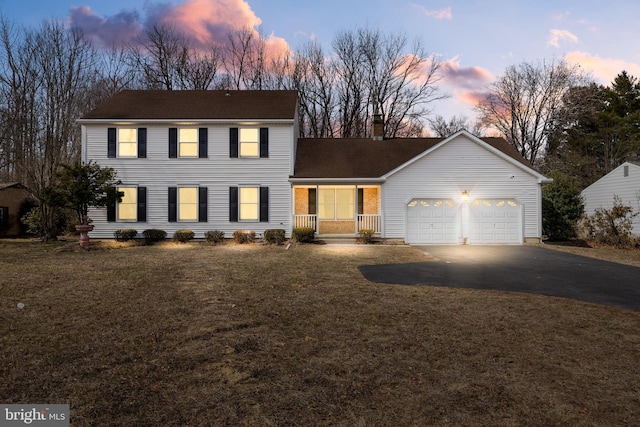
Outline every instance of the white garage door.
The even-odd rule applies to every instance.
[[[520,204],[515,200],[511,199],[479,199],[472,202],[470,206],[470,216],[469,220],[470,232],[470,243],[479,244],[522,244],[521,208]]]
[[[407,231],[406,242],[413,244],[427,244],[458,243],[458,206],[450,199],[415,199],[407,204]]]

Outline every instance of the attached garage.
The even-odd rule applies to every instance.
[[[523,242],[521,221],[522,217],[520,204],[514,199],[477,199],[470,204],[469,215],[469,226],[470,232],[469,243],[474,244],[520,244]]]
[[[450,199],[413,199],[407,205],[407,231],[406,242],[412,244],[454,244],[458,243],[459,230],[459,218],[458,214],[459,210],[459,206]]]

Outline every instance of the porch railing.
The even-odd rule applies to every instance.
[[[358,225],[357,231],[364,229],[369,229],[374,231],[374,233],[381,233],[381,216],[377,214],[358,214],[357,218],[357,227]]]
[[[356,227],[357,225],[356,233],[363,229],[369,229],[374,231],[374,233],[381,233],[381,215],[375,214],[359,214],[357,216],[357,220]],[[297,214],[294,217],[294,228],[306,227],[311,228],[318,232],[318,224],[317,215]]]
[[[295,228],[306,227],[314,229],[317,233],[318,230],[317,225],[317,215],[294,215],[295,223]]]

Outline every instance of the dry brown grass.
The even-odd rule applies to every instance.
[[[283,246],[176,244],[140,247],[123,244],[100,244],[103,250],[77,251],[74,246],[0,240],[0,403],[70,403],[73,426],[107,425],[130,426],[288,425],[375,426],[568,426],[633,426],[640,420],[640,313],[552,297],[473,290],[369,284],[355,268],[361,264],[425,261],[422,252],[406,246],[294,246],[286,251]]]

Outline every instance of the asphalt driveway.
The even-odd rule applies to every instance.
[[[640,311],[640,268],[613,263],[533,246],[486,246],[462,245],[458,246],[423,246],[417,247],[436,258],[432,261],[404,264],[369,265],[360,266],[359,270],[368,281],[379,283],[410,285],[422,285],[522,292],[561,297],[614,306]]]

